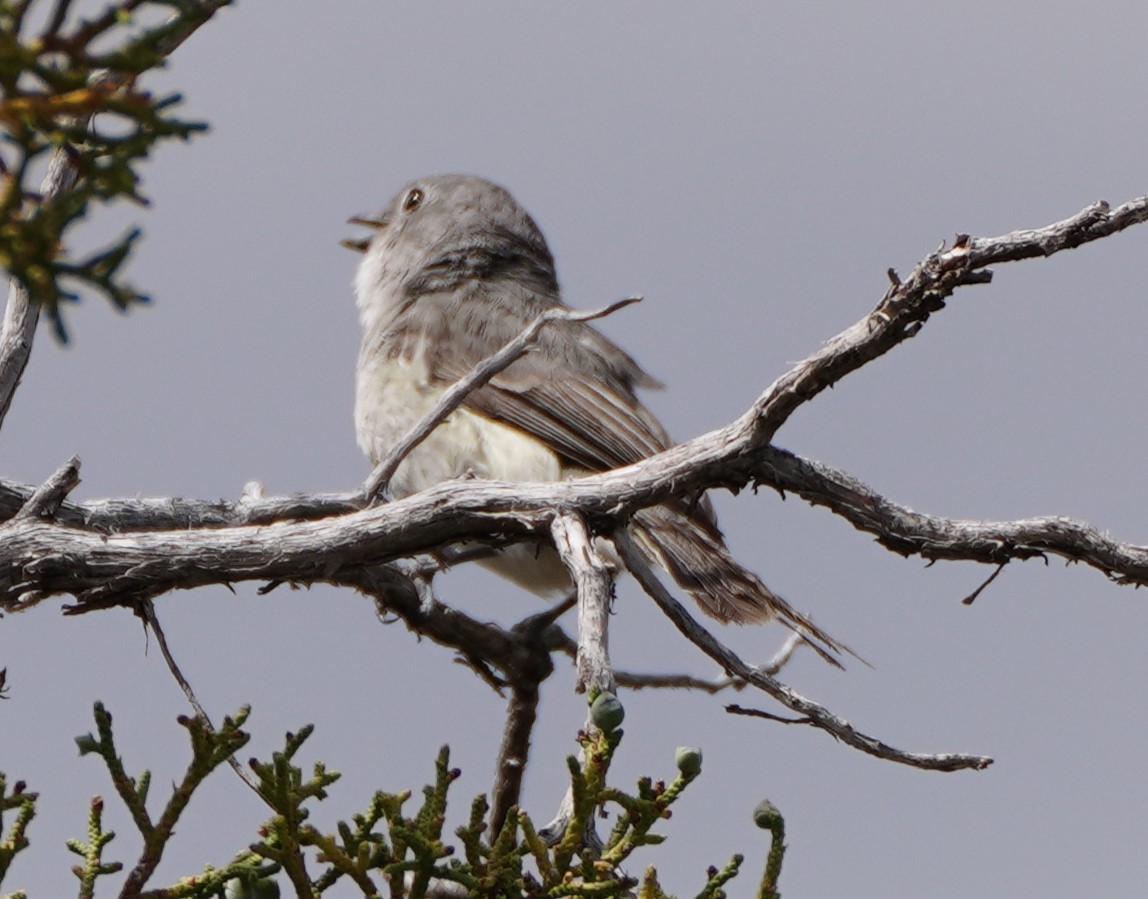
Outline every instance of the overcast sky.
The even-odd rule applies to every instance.
[[[368,472],[352,436],[352,379],[359,334],[350,285],[357,257],[338,246],[350,215],[375,211],[409,178],[442,171],[476,172],[505,184],[533,214],[550,241],[568,303],[590,308],[636,292],[647,299],[601,324],[669,388],[647,399],[679,439],[726,424],[782,371],[868,312],[885,290],[888,266],[903,271],[956,232],[990,235],[1060,220],[1099,198],[1117,203],[1146,192],[1144,3],[872,3],[472,4],[244,0],[196,34],[152,87],[185,93],[187,113],[211,121],[210,135],[160,150],[145,172],[153,209],[97,212],[75,247],[96,246],[135,221],[146,229],[131,276],[156,302],[123,317],[92,296],[67,314],[74,342],[62,349],[44,327],[0,442],[0,474],[37,483],[74,452],[84,458],[79,498],[158,494],[233,499],[254,478],[271,493],[354,488]],[[789,847],[780,888],[789,897],[1139,896],[1148,873],[1148,780],[1143,769],[1146,597],[1084,568],[1034,562],[1009,566],[971,608],[959,603],[991,570],[896,557],[828,512],[767,492],[715,498],[732,547],[775,588],[874,663],[838,673],[803,653],[783,678],[862,729],[907,750],[980,752],[997,760],[987,772],[921,773],[857,753],[820,732],[725,715],[727,697],[626,693],[626,736],[612,776],[623,787],[642,774],[671,778],[676,745],[702,745],[705,771],[661,828],[670,842],[633,860],[657,865],[668,890],[689,896],[736,851],[748,860],[730,895],[754,894],[767,840],[749,818],[763,796],[785,814]],[[1066,254],[998,268],[992,285],[963,289],[915,338],[803,408],[776,437],[782,446],[849,471],[894,500],[935,515],[986,519],[1062,514],[1088,520],[1122,540],[1146,542],[1144,228]],[[165,597],[157,605],[175,652],[214,715],[252,703],[250,755],[269,756],[287,730],[317,724],[303,761],[320,758],[346,775],[313,816],[326,827],[364,807],[373,789],[417,789],[431,777],[434,751],[447,742],[464,773],[453,794],[458,818],[490,783],[504,704],[444,650],[376,620],[369,602],[348,591],[279,589],[262,598],[244,584]],[[56,601],[0,622],[0,667],[7,666],[13,695],[0,709],[0,770],[41,792],[40,814],[4,887],[55,897],[75,890],[64,839],[83,836],[88,797],[113,792],[98,760],[78,757],[71,737],[90,729],[93,700],[112,709],[128,770],[154,770],[153,803],[187,763],[182,696],[136,619],[122,610],[64,620]],[[154,885],[223,861],[251,840],[266,810],[223,769],[194,801]],[[629,581],[622,586],[610,638],[619,668],[716,674]],[[547,820],[564,790],[563,761],[585,714],[566,663],[547,684],[524,801],[536,819]],[[441,579],[439,595],[476,614],[512,623],[542,602],[470,566]],[[750,661],[770,657],[784,632],[757,628],[720,632]],[[125,814],[109,801],[110,855],[132,863],[139,843]]]

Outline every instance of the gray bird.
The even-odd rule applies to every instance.
[[[552,255],[536,223],[505,189],[481,177],[439,174],[407,184],[380,216],[351,219],[376,230],[367,240],[344,242],[364,253],[354,281],[363,336],[357,370],[355,419],[358,443],[374,465],[436,402],[444,390],[525,329],[541,312],[562,304]],[[561,322],[545,326],[535,348],[475,392],[400,464],[389,486],[400,499],[448,479],[468,476],[514,482],[556,481],[632,464],[673,445],[665,430],[635,394],[638,388],[661,387],[626,353],[587,323]],[[722,622],[762,622],[778,617],[793,630],[814,637],[836,651],[843,648],[736,561],[725,546],[709,501],[677,501],[639,511],[631,518],[631,534],[651,563],[663,567],[706,613]],[[481,563],[531,591],[545,595],[571,591],[571,580],[552,545],[518,544]]]

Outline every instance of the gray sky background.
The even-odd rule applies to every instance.
[[[123,318],[94,297],[68,313],[74,344],[61,349],[44,329],[0,443],[0,473],[36,483],[74,452],[85,462],[77,496],[162,495],[235,498],[251,478],[273,493],[353,488],[368,472],[354,442],[350,408],[358,331],[350,285],[356,257],[338,246],[348,215],[375,211],[409,178],[441,171],[479,172],[510,187],[547,234],[569,303],[589,308],[635,292],[647,298],[602,325],[670,388],[647,399],[680,439],[726,424],[786,367],[865,314],[885,291],[887,266],[903,271],[958,230],[987,236],[1058,220],[1101,198],[1117,203],[1144,192],[1146,7],[1141,3],[604,4],[330,3],[243,0],[183,46],[155,88],[178,89],[214,130],[189,146],[165,147],[145,170],[154,208],[96,214],[76,249],[140,221],[148,233],[131,271],[156,302]],[[837,673],[803,653],[784,679],[865,730],[905,749],[988,753],[997,763],[984,773],[928,774],[866,757],[817,732],[725,715],[730,699],[781,710],[747,695],[626,694],[626,738],[612,776],[626,787],[641,773],[670,778],[678,743],[704,747],[705,772],[662,828],[670,843],[635,860],[656,863],[668,889],[689,896],[735,851],[748,857],[730,895],[753,895],[767,844],[749,812],[766,795],[785,813],[789,847],[781,887],[786,896],[1140,896],[1148,869],[1148,785],[1143,768],[1146,601],[1083,567],[1011,565],[970,609],[959,603],[990,570],[895,557],[829,513],[766,493],[716,497],[731,544],[767,581],[874,663]],[[1000,267],[991,286],[965,289],[914,339],[805,407],[777,437],[782,446],[846,469],[892,498],[924,512],[953,517],[1012,518],[1055,513],[1087,519],[1124,541],[1148,542],[1145,471],[1143,227],[1055,258]],[[280,589],[263,598],[247,585],[168,596],[158,606],[175,652],[213,714],[253,704],[251,755],[267,757],[287,732],[311,720],[319,729],[303,754],[346,773],[314,818],[326,827],[362,808],[373,789],[417,789],[430,778],[435,748],[449,742],[464,774],[454,793],[456,819],[490,782],[504,704],[443,650],[376,621],[369,603],[348,591]],[[55,602],[0,622],[0,652],[14,695],[0,707],[0,769],[42,793],[41,812],[5,887],[48,897],[75,890],[64,839],[83,835],[88,797],[113,792],[98,760],[77,758],[72,737],[90,729],[94,699],[112,709],[128,769],[152,768],[156,801],[187,761],[180,692],[134,618],[122,611],[63,620]],[[224,769],[193,803],[161,872],[167,880],[225,860],[251,839],[266,810]],[[584,713],[566,665],[547,685],[525,802],[536,819],[547,820],[564,790],[563,762]],[[715,674],[627,581],[610,636],[619,668]],[[507,623],[539,608],[539,600],[470,567],[441,579],[441,597]],[[748,659],[765,660],[784,636],[774,628],[721,632]],[[111,801],[112,855],[131,863],[139,843],[125,814]]]

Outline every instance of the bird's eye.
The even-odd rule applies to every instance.
[[[402,204],[403,211],[409,213],[417,209],[422,203],[425,196],[424,191],[418,188],[412,188],[405,197]]]

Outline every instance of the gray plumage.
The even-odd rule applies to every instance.
[[[360,445],[374,463],[433,405],[442,391],[516,336],[543,310],[562,305],[552,256],[537,225],[506,190],[480,177],[442,174],[412,182],[399,193],[379,217],[352,220],[377,229],[368,240],[350,245],[365,252],[355,282],[363,336],[357,375],[355,424]],[[660,387],[631,357],[587,323],[548,324],[532,350],[476,392],[399,466],[390,488],[398,496],[409,495],[448,478],[468,475],[522,481],[557,480],[635,463],[672,445],[666,431],[635,394],[638,388]],[[731,558],[722,540],[709,502],[675,503],[639,511],[630,528],[643,552],[694,598],[705,612],[723,622],[762,622],[778,616],[791,628],[816,637],[834,650],[842,647]],[[570,581],[552,546],[511,547],[488,566],[537,592],[569,591]]]

